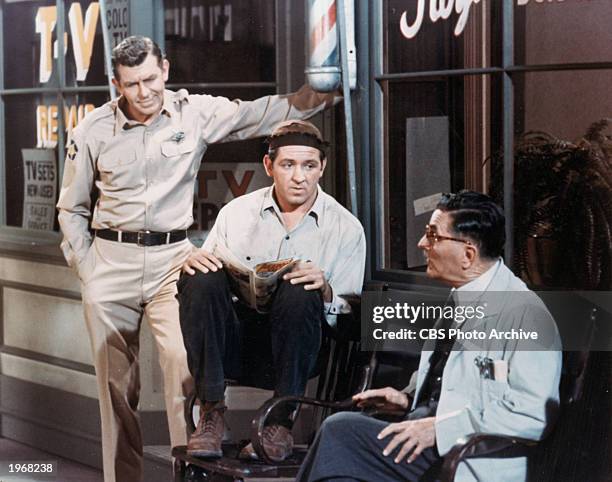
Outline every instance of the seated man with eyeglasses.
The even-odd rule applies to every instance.
[[[559,400],[558,390],[561,368],[561,355],[556,327],[550,313],[538,297],[508,269],[501,258],[505,240],[505,222],[502,210],[486,195],[469,191],[462,191],[456,194],[445,194],[440,200],[418,245],[424,252],[427,262],[427,275],[452,287],[449,303],[464,306],[477,302],[487,309],[481,322],[502,332],[529,326],[547,333],[552,341],[547,347],[529,349],[515,341],[487,342],[460,346],[459,339],[438,339],[424,345],[418,370],[413,375],[410,385],[401,392],[390,387],[368,390],[353,397],[356,404],[360,408],[375,407],[379,410],[405,411],[406,415],[401,422],[390,423],[352,412],[339,413],[325,419],[297,477],[296,481],[373,482],[418,480],[460,440],[474,433],[500,434],[538,440],[553,423]],[[468,459],[460,464],[456,480],[518,481],[526,479],[527,462],[524,454],[513,453],[503,458]],[[439,329],[471,330],[471,323],[440,319],[434,326]]]

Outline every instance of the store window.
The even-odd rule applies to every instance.
[[[471,13],[477,20],[463,24],[453,14],[445,21],[443,10],[438,11],[440,18],[434,23],[427,11],[419,13],[417,6],[397,0],[383,1],[382,20],[385,34],[382,49],[382,71],[378,78],[382,99],[381,147],[384,154],[384,166],[381,173],[383,208],[379,230],[382,242],[378,254],[378,262],[382,269],[424,271],[424,257],[416,245],[431,214],[432,206],[442,192],[455,191],[466,187],[481,190],[486,186],[485,163],[491,152],[499,149],[500,135],[489,127],[495,114],[490,107],[500,99],[501,82],[492,75],[449,75],[449,72],[471,69],[485,69],[500,63],[499,52],[490,46],[498,43],[497,32],[490,27],[498,22],[499,14],[497,6],[484,2],[472,7]]]
[[[610,52],[612,8],[610,2],[569,0],[462,3],[464,10],[450,8],[456,2],[381,0],[373,9],[382,43],[378,48],[374,96],[378,118],[372,129],[373,152],[380,153],[381,162],[376,166],[376,198],[382,201],[374,218],[375,278],[424,282],[424,259],[415,246],[441,192],[467,188],[491,194],[502,204],[510,199],[508,227],[513,229],[508,264],[533,286],[610,289],[610,226],[612,222],[612,166],[609,118],[612,107],[608,92],[612,76],[612,56]],[[513,172],[514,191],[504,196],[504,188]],[[513,53],[504,60],[503,52]]]
[[[49,44],[55,39],[54,33],[49,31],[45,26],[56,17],[56,8],[54,0],[28,2],[6,3],[2,6],[3,16],[3,26],[2,39],[4,50],[4,59],[3,72],[5,89],[41,87],[58,87],[57,71],[54,67],[57,60],[53,57],[52,47],[48,48]],[[42,33],[36,33],[39,28]],[[40,57],[43,51],[45,56]],[[37,28],[37,17],[39,22]],[[42,74],[40,68],[42,64]]]
[[[469,10],[469,17],[456,16],[452,1],[448,2],[408,2],[404,0],[385,0],[383,4],[384,46],[384,72],[390,74],[399,73],[432,71],[467,68],[486,65],[501,65],[500,50],[491,50],[490,27],[497,24],[500,11],[497,2],[489,2],[485,1],[472,5]],[[438,18],[434,23],[430,17]]]
[[[482,177],[483,167],[491,151],[499,149],[499,135],[488,127],[490,120],[490,110],[482,108],[483,90],[491,94],[491,90],[499,91],[499,82],[489,76],[462,76],[439,79],[390,82],[383,82],[385,98],[386,141],[384,146],[387,156],[384,173],[385,183],[385,266],[391,269],[423,269],[424,259],[421,250],[415,247],[431,214],[431,206],[439,197],[439,193],[453,191],[469,186],[476,189],[486,182]]]
[[[194,0],[188,3],[176,0],[164,1],[165,50],[170,63],[169,88],[185,88],[192,94],[206,94],[234,99],[249,100],[277,93],[276,72],[276,40],[275,4],[274,0]],[[221,207],[235,197],[271,184],[261,166],[262,159],[267,149],[262,139],[211,145],[204,155],[198,176],[194,206],[195,223],[192,227],[192,239],[196,244],[204,239],[207,231],[211,228]]]
[[[144,3],[122,0],[106,2],[107,10],[103,13],[98,2],[83,0],[51,0],[1,2],[3,61],[1,89],[4,155],[0,161],[4,182],[0,189],[0,225],[40,231],[58,231],[56,206],[66,149],[70,141],[72,130],[87,113],[110,100],[105,69],[101,17],[106,17],[112,47],[129,35],[130,16],[138,14]],[[203,93],[250,100],[277,92],[276,65],[276,14],[274,0],[228,1],[201,0],[188,2],[164,1],[164,41],[166,54],[170,61],[170,75],[168,89],[186,88],[193,94]],[[266,185],[268,181],[259,165],[265,150],[262,140],[216,145],[207,152],[197,184],[198,197],[194,200],[195,230],[209,228],[221,206],[235,195]],[[58,40],[58,31],[65,31],[62,53]],[[37,174],[45,171],[44,179]],[[208,196],[216,196],[214,203]]]
[[[164,1],[165,25],[165,41],[166,51],[173,64],[171,82],[185,84],[191,83],[275,82],[275,9],[273,0],[195,0],[187,3],[179,0]]]
[[[105,85],[108,81],[105,73],[103,39],[100,17],[102,13],[98,2],[82,0],[78,1],[65,2],[65,12],[64,23],[68,37],[68,41],[65,46],[66,53],[65,72],[67,86],[84,86]],[[113,11],[113,2],[107,2],[110,6],[108,11]],[[117,41],[111,34],[111,41]]]
[[[66,146],[70,141],[72,130],[86,114],[109,99],[107,80],[104,69],[104,55],[100,17],[101,13],[99,3],[87,1],[22,1],[0,3],[2,19],[3,72],[2,89],[4,158],[2,162],[5,182],[0,188],[0,194],[5,202],[4,219],[0,219],[0,224],[36,231],[58,231],[56,207]],[[65,32],[61,49],[58,33],[61,29]],[[116,5],[108,7],[107,15],[111,17]]]
[[[609,47],[612,40],[612,30],[608,27],[612,21],[612,9],[606,0],[594,0],[587,2],[575,0],[553,1],[544,5],[536,0],[532,0],[523,6],[518,6],[514,8],[515,65],[562,64],[593,62],[612,62],[612,52]]]
[[[609,290],[611,286],[611,259],[612,247],[610,234],[612,222],[612,141],[609,115],[612,110],[612,102],[607,94],[608,87],[612,81],[612,69],[578,70],[515,73],[514,129],[515,137],[514,160],[514,254],[513,259],[515,271],[532,286],[549,289],[596,289]],[[496,177],[492,178],[492,192],[501,202],[503,161],[499,156],[494,161]]]

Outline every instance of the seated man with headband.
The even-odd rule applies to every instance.
[[[363,281],[365,258],[365,240],[363,228],[355,217],[321,189],[318,183],[326,167],[325,144],[317,127],[306,121],[287,121],[277,126],[269,140],[269,149],[263,160],[267,175],[273,179],[273,185],[235,199],[222,208],[202,248],[194,252],[184,266],[184,272],[178,282],[181,324],[190,370],[195,380],[201,415],[197,428],[189,441],[187,450],[190,455],[213,458],[222,456],[221,444],[224,428],[224,378],[237,379],[243,384],[274,389],[275,396],[302,396],[309,377],[315,367],[321,341],[322,323],[335,324],[336,314],[349,312],[350,308],[343,296],[360,294]],[[230,251],[244,264],[252,268],[262,262],[292,258],[301,260],[283,279],[274,295],[269,313],[262,314],[240,303],[232,303],[232,292],[223,263],[212,253],[220,246]],[[264,431],[264,448],[272,460],[281,461],[292,453],[290,408],[270,416],[271,421]],[[256,458],[255,453],[250,443],[241,453],[241,457]]]

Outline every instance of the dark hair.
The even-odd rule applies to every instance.
[[[157,58],[158,64],[161,69],[164,57],[158,45],[148,37],[140,36],[129,36],[122,41],[113,49],[111,58],[114,77],[119,81],[118,68],[119,65],[130,67],[136,66],[142,64],[146,58],[150,53]]]
[[[290,134],[301,134],[307,136],[311,136],[316,139],[318,145],[326,145],[318,128],[310,122],[301,120],[291,120],[289,121],[285,121],[277,125],[273,131],[268,141],[270,145],[268,149],[268,155],[273,162],[274,162],[278,154],[278,149],[271,146],[270,139],[283,136]],[[320,156],[320,160],[323,161],[326,157],[325,151],[321,148],[319,148]]]
[[[477,245],[483,258],[494,259],[502,255],[505,242],[505,217],[502,209],[488,195],[468,190],[463,190],[455,194],[443,194],[436,208],[449,214],[451,219],[453,234],[468,238]]]

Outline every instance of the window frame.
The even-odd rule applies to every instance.
[[[5,103],[7,97],[35,95],[46,93],[56,94],[58,109],[57,157],[58,179],[62,178],[65,159],[61,153],[65,152],[65,121],[63,113],[66,97],[72,95],[99,92],[108,92],[108,85],[66,86],[65,60],[63,55],[59,55],[54,61],[54,68],[58,69],[58,87],[15,88],[5,89],[4,80],[4,74],[0,75],[0,130],[3,134],[2,138],[6,140],[5,121]],[[39,246],[54,246],[58,248],[62,233],[54,231],[42,231],[30,230],[17,226],[10,226],[6,224],[6,210],[7,206],[6,191],[6,165],[5,142],[0,142],[0,241],[14,248],[21,250],[19,245],[23,244],[23,251],[30,252],[36,251]],[[57,18],[56,26],[58,51],[62,52],[64,48],[65,16],[65,8],[66,0],[56,0]],[[3,1],[0,5],[0,65],[4,67],[4,4]],[[60,255],[59,248],[48,253]]]
[[[294,61],[287,63],[291,51],[297,48],[303,49],[303,31],[289,32],[284,23],[292,22],[297,12],[295,2],[286,2],[274,0],[275,14],[275,59],[276,65],[274,82],[260,82],[168,83],[167,88],[204,88],[208,89],[235,88],[241,89],[266,88],[278,93],[290,91],[295,88],[295,76],[291,74],[299,69],[303,70],[303,63]],[[43,249],[48,260],[54,263],[64,263],[59,247],[62,236],[61,231],[38,231],[7,225],[6,166],[5,141],[0,141],[0,253],[21,256],[25,253],[29,257],[36,257],[36,253]],[[58,178],[62,180],[65,157],[65,132],[63,112],[66,97],[70,95],[110,91],[108,85],[97,85],[70,87],[66,85],[64,56],[59,55],[53,67],[58,69],[58,87],[17,88],[5,89],[4,74],[0,75],[0,130],[5,140],[5,103],[7,98],[47,93],[56,94],[59,108],[57,153],[58,159]],[[130,10],[129,33],[146,35],[154,39],[164,52],[165,37],[163,0],[130,0]],[[56,31],[59,52],[63,51],[66,9],[74,0],[56,0],[57,16]],[[4,2],[0,1],[0,65],[4,67]]]
[[[514,117],[515,113],[514,96],[515,89],[514,75],[529,72],[545,71],[550,72],[566,70],[578,71],[583,70],[612,70],[612,62],[593,62],[527,65],[515,63],[515,27],[514,22],[515,2],[503,2],[501,14],[502,29],[501,42],[502,63],[500,67],[449,69],[426,71],[414,71],[388,74],[384,73],[384,0],[375,0],[370,4],[369,16],[371,23],[369,31],[370,56],[372,60],[370,66],[369,96],[370,108],[373,118],[369,132],[370,150],[370,163],[369,172],[373,181],[370,194],[370,204],[373,208],[369,229],[371,265],[369,280],[404,285],[439,286],[439,284],[429,279],[424,272],[407,269],[402,270],[385,268],[385,179],[385,171],[388,165],[385,149],[386,135],[383,82],[391,82],[409,79],[413,80],[444,76],[449,77],[479,75],[488,75],[502,80],[502,110],[500,118],[502,122],[503,171],[504,201],[506,220],[506,243],[504,256],[506,263],[510,265],[514,252],[513,230],[514,226]],[[496,110],[498,106],[489,106],[490,111]]]

